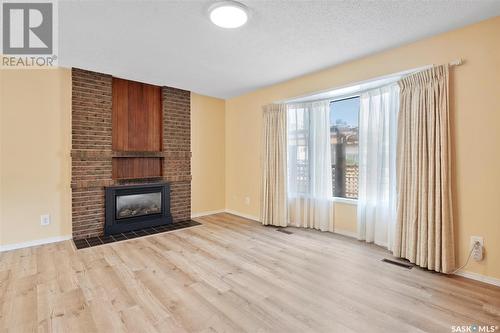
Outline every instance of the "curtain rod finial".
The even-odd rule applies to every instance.
[[[457,66],[462,65],[464,61],[463,60],[462,58],[459,58],[449,63],[450,66]]]

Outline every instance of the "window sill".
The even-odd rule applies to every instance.
[[[332,197],[331,200],[332,201],[337,203],[341,203],[353,205],[357,205],[358,201],[357,199],[353,199],[337,197]]]
[[[327,199],[332,202],[336,202],[340,203],[353,205],[357,205],[358,201],[358,199],[354,199],[338,197],[331,197]],[[291,195],[289,194],[288,198],[295,199],[303,199],[310,198],[309,196],[302,194],[297,194]]]

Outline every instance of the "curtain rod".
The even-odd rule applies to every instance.
[[[306,100],[310,96],[321,94],[329,91],[333,91],[352,86],[360,85],[365,83],[400,75],[403,76],[410,75],[431,68],[436,65],[432,64],[420,67],[402,71],[401,72],[384,75],[379,77],[357,82],[350,83],[333,89],[329,89],[316,92],[311,94],[289,98],[285,100],[281,100],[273,102],[278,104],[285,103],[294,103],[290,101],[303,99]],[[462,65],[465,61],[460,57],[448,63],[449,66],[453,67]],[[347,94],[344,96],[338,96],[344,98],[351,96],[355,96],[362,92],[373,89],[369,88],[355,93]],[[314,101],[332,100],[332,98],[327,97],[325,98],[321,98]],[[300,101],[295,103],[301,103]]]

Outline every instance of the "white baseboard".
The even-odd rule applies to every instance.
[[[31,247],[41,245],[47,244],[64,241],[72,239],[72,235],[67,235],[65,236],[60,236],[47,238],[36,240],[25,242],[11,244],[3,245],[0,246],[0,252],[2,252],[19,249]]]
[[[464,271],[460,271],[454,274],[460,276],[467,278],[478,281],[493,285],[498,286],[500,287],[500,279],[487,276],[476,273]]]
[[[349,237],[357,239],[358,237],[358,233],[356,232],[344,230],[336,229],[334,229],[334,233]]]
[[[217,214],[226,212],[226,210],[225,209],[221,209],[219,210],[208,211],[193,213],[191,214],[191,218],[195,218],[205,216]]]
[[[260,222],[260,218],[252,215],[247,214],[232,210],[228,209],[226,209],[225,212],[231,214],[235,215],[252,220],[259,222]]]
[[[206,211],[202,212],[194,213],[191,214],[191,218],[195,218],[200,217],[212,215],[222,213],[227,213],[241,217],[253,220],[259,222],[259,218],[251,215],[246,214],[236,211],[228,209],[220,209],[222,210]]]

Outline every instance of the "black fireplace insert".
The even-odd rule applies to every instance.
[[[163,225],[172,223],[172,219],[170,211],[170,187],[168,183],[156,183],[152,184],[130,185],[107,187],[105,193],[105,235],[109,235]]]

